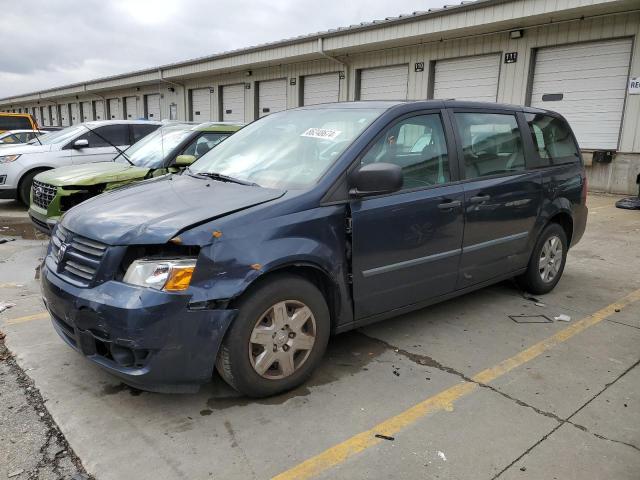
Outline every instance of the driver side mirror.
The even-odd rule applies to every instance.
[[[178,155],[175,160],[174,165],[180,167],[185,167],[190,165],[195,162],[196,158],[194,155]]]
[[[397,165],[389,163],[371,163],[363,166],[351,174],[350,179],[350,195],[358,197],[391,193],[399,190],[403,184],[403,173],[401,168]]]
[[[89,143],[87,139],[77,139],[73,144],[73,148],[76,149],[80,149],[87,148],[89,145]]]

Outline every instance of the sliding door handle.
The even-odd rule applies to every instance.
[[[445,201],[442,203],[438,204],[438,208],[441,210],[445,211],[452,210],[452,209],[460,207],[462,204],[460,200],[447,200],[449,201]]]
[[[490,195],[478,195],[470,198],[469,199],[469,203],[473,204],[477,204],[486,202],[487,201],[491,199]]]

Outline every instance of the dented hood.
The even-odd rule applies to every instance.
[[[104,183],[114,183],[144,178],[150,169],[130,165],[126,163],[114,162],[99,162],[97,163],[91,163],[66,166],[44,171],[37,176],[37,180],[46,183],[57,186],[83,186],[94,185]]]
[[[62,225],[73,232],[101,242],[114,245],[151,244],[164,244],[179,232],[193,225],[197,224],[266,202],[274,200],[284,195],[285,191],[218,181],[186,175],[170,175],[139,183],[95,197],[70,210],[63,216]]]

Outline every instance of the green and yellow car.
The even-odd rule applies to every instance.
[[[196,125],[187,123],[173,123],[165,125],[145,137],[117,156],[113,161],[75,165],[48,170],[37,175],[34,179],[31,193],[29,215],[33,224],[40,230],[48,234],[64,212],[84,201],[105,191],[111,190],[134,182],[178,171],[192,163],[226,138],[242,128],[243,124],[210,122]]]

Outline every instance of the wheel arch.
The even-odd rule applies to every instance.
[[[240,298],[251,293],[252,290],[261,284],[271,280],[279,275],[288,274],[294,275],[305,279],[309,281],[319,289],[326,301],[330,314],[332,331],[335,329],[343,315],[344,304],[339,283],[333,279],[329,272],[321,266],[310,261],[294,261],[282,264],[276,265],[265,271],[246,285],[242,292],[236,298],[231,301],[231,305]]]
[[[567,239],[567,248],[570,248],[573,234],[573,219],[570,213],[565,210],[561,210],[553,214],[548,220],[545,227],[553,223],[559,224],[565,232]]]
[[[49,170],[51,170],[55,167],[45,166],[36,166],[24,171],[20,177],[17,183],[16,194],[16,199],[20,201],[20,192],[24,183],[25,178],[29,175],[33,173],[36,175],[39,173]]]

